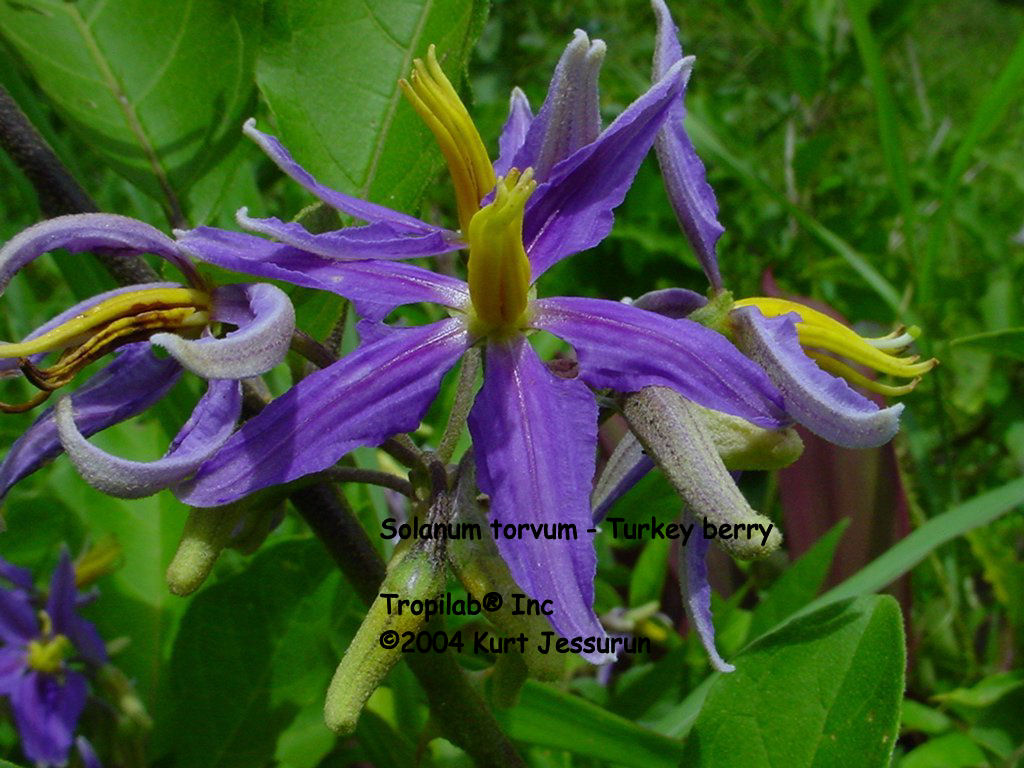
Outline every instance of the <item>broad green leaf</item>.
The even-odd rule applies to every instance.
[[[873,596],[829,607],[794,621],[758,641],[734,659],[737,671],[717,678],[685,742],[685,766],[743,765],[747,768],[762,766],[848,766],[885,765],[895,745],[905,662],[903,628],[898,604],[889,596]]]
[[[849,519],[843,519],[788,568],[784,572],[770,588],[753,612],[749,634],[750,639],[757,638],[766,631],[779,625],[814,598],[828,574],[838,542],[849,523]]]
[[[1018,360],[1024,360],[1024,328],[1017,327],[979,333],[954,339],[950,343],[951,347],[966,346],[985,350],[999,356],[1009,357]]]
[[[550,686],[530,680],[523,686],[519,705],[513,709],[495,712],[504,730],[513,740],[559,749],[599,759],[613,765],[632,766],[639,768],[674,768],[680,764],[681,744],[607,711],[579,697],[564,693]]]
[[[325,690],[338,659],[331,641],[335,600],[341,592],[340,577],[317,540],[290,540],[262,550],[241,573],[201,590],[182,619],[170,666],[171,694],[177,713],[169,725],[178,767],[220,768],[268,764],[278,750],[288,755],[297,740],[330,748],[307,732],[312,718],[306,710],[320,711]],[[297,727],[279,747],[278,738],[294,723]]]
[[[401,94],[397,80],[408,76],[414,56],[423,56],[429,44],[436,44],[439,58],[450,78],[457,84],[487,8],[482,0],[412,0],[390,3],[368,3],[362,0],[268,0],[264,10],[264,36],[257,71],[258,84],[276,119],[276,132],[300,162],[328,186],[407,211],[416,205],[440,158],[430,134]]]
[[[232,3],[191,0],[117,0],[83,0],[71,3],[60,0],[26,0],[0,4],[0,35],[18,52],[60,116],[119,172],[160,201],[173,223],[182,223],[188,187],[228,153],[240,137],[241,124],[253,106],[254,37],[258,34],[259,3],[253,0]]]

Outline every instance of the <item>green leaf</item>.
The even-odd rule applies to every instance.
[[[967,735],[960,733],[950,733],[928,741],[912,750],[899,761],[898,768],[972,768],[976,766],[989,764],[984,752]]]
[[[514,740],[552,748],[568,750],[576,754],[597,758],[610,764],[643,768],[674,768],[680,764],[681,744],[607,711],[583,699],[560,691],[551,686],[528,680],[522,690],[519,705],[513,709],[495,712],[503,729]]]
[[[896,740],[905,659],[902,620],[897,602],[889,596],[874,596],[826,608],[792,622],[760,640],[735,659],[736,672],[718,676],[687,739],[683,764],[697,766],[743,765],[750,768],[784,765],[790,768],[805,766],[886,765]]]
[[[979,333],[950,340],[950,347],[967,346],[984,350],[999,356],[1003,356],[1019,360],[1024,360],[1024,328],[1018,327]]]
[[[644,545],[631,574],[629,594],[629,606],[636,607],[653,602],[659,602],[668,570],[667,566],[672,543],[670,540],[655,539]]]
[[[980,526],[985,525],[1024,503],[1024,478],[1019,478],[998,488],[975,497],[930,520],[848,579],[820,597],[805,608],[804,612],[841,600],[872,593],[882,589],[909,571],[930,553],[942,545]]]
[[[362,0],[270,0],[266,3],[264,39],[257,69],[258,84],[276,118],[276,130],[299,162],[328,186],[406,211],[416,205],[440,158],[429,132],[403,97],[396,81],[408,76],[414,56],[423,56],[430,42],[436,44],[440,60],[449,76],[457,84],[487,9],[483,0],[413,0],[401,3],[368,3]]]
[[[952,721],[946,714],[911,699],[907,698],[902,702],[901,725],[901,730],[905,732],[919,732],[931,735],[938,735],[952,728]]]
[[[936,701],[947,704],[956,704],[972,708],[982,708],[990,706],[1007,694],[1024,686],[1024,673],[1018,671],[997,673],[986,677],[970,688],[959,688],[948,692],[936,694],[932,697]]]
[[[770,629],[779,625],[814,598],[828,574],[837,544],[850,521],[845,517],[789,567],[782,574],[770,588],[753,613],[748,637],[754,639]]]
[[[339,575],[317,540],[289,540],[261,551],[242,572],[200,591],[183,617],[170,664],[171,693],[177,715],[170,724],[169,733],[174,735],[175,765],[226,768],[269,764],[278,749],[277,738],[295,723],[280,751],[286,754],[293,750],[297,740],[310,744],[308,709],[321,710],[325,690],[338,659],[331,641],[335,602],[341,592]],[[317,741],[313,734],[313,742],[326,751],[331,744]]]
[[[259,3],[254,0],[233,3],[190,0],[118,0],[84,0],[72,3],[61,0],[28,0],[0,4],[0,33],[21,56],[61,117],[116,170],[162,203],[172,223],[183,223],[184,199],[189,186],[227,154],[240,137],[241,124],[253,105],[254,37],[258,33]]]

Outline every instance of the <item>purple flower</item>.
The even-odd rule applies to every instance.
[[[832,318],[803,305],[781,299],[755,298],[735,302],[724,289],[717,262],[716,244],[724,229],[717,219],[718,205],[713,191],[706,180],[705,169],[683,126],[685,110],[680,99],[657,135],[656,150],[668,196],[683,231],[697,255],[714,294],[711,302],[680,288],[643,295],[634,304],[675,318],[693,317],[726,333],[747,356],[759,364],[783,395],[786,412],[817,435],[845,447],[875,447],[894,437],[903,405],[881,408],[852,388],[851,384],[885,395],[906,394],[937,361],[900,356],[917,335],[917,329],[900,329],[882,338],[866,339]],[[717,670],[732,671],[716,651],[710,607],[710,591],[704,559],[707,543],[698,538],[699,546],[687,548],[680,574],[687,611]],[[655,81],[683,58],[677,31],[664,0],[652,0],[658,23],[653,75]],[[618,484],[603,502],[603,510],[654,465],[635,449],[635,440],[628,438],[619,455],[629,457],[617,471]],[[870,367],[879,372],[914,380],[903,386],[884,385],[869,379],[839,358]]]
[[[183,501],[196,506],[220,505],[272,484],[285,483],[329,467],[349,451],[416,428],[450,367],[473,345],[484,349],[485,379],[469,417],[480,488],[490,496],[490,517],[502,523],[573,523],[578,540],[498,539],[499,549],[519,585],[533,597],[554,600],[553,626],[565,636],[606,637],[592,609],[596,565],[589,497],[594,472],[598,407],[591,388],[630,392],[653,384],[672,388],[694,401],[771,427],[786,421],[777,392],[763,373],[718,334],[688,320],[677,321],[616,302],[582,298],[535,298],[533,284],[553,263],[600,242],[665,117],[680,98],[691,61],[680,61],[601,132],[595,80],[605,46],[578,32],[561,58],[544,104],[535,118],[520,91],[514,92],[497,164],[492,166],[473,122],[430,51],[427,62],[418,61],[405,91],[438,140],[454,180],[461,232],[443,229],[404,214],[321,187],[275,140],[247,124],[246,130],[284,171],[328,204],[369,223],[315,236],[296,225],[265,219],[257,227],[282,243],[206,228],[178,234],[181,249],[220,266],[339,293],[353,301],[362,316],[362,345],[341,361],[304,379],[246,424],[178,490]],[[570,379],[553,374],[527,340],[534,330],[547,330],[575,347],[580,375]],[[467,282],[392,260],[456,249],[469,248]],[[443,306],[449,318],[421,327],[390,327],[381,322],[396,306],[425,301]],[[610,657],[597,651],[586,658],[598,663]]]
[[[658,134],[656,145],[667,193],[682,229],[697,254],[713,290],[729,315],[710,321],[730,335],[741,350],[761,365],[783,394],[787,412],[814,433],[840,446],[855,448],[875,447],[889,441],[897,433],[902,405],[881,408],[852,388],[851,384],[891,397],[909,392],[920,377],[938,362],[900,356],[916,337],[917,328],[901,329],[881,338],[864,338],[825,314],[794,302],[767,298],[749,298],[730,305],[731,297],[724,294],[714,249],[723,228],[717,220],[718,205],[713,191],[706,181],[704,167],[683,127],[684,109],[680,100]],[[683,59],[676,29],[664,0],[651,0],[659,22],[653,74],[655,79]],[[913,380],[909,385],[895,386],[872,381],[846,363],[843,359],[887,374]]]
[[[267,284],[207,286],[173,240],[147,224],[117,215],[85,214],[60,217],[37,224],[11,239],[0,251],[0,293],[19,269],[47,251],[63,248],[75,253],[92,249],[111,249],[131,253],[155,253],[175,265],[186,277],[187,285],[168,282],[122,287],[82,301],[28,335],[23,343],[0,344],[0,377],[23,374],[40,392],[24,405],[0,404],[0,411],[23,411],[40,403],[90,363],[115,349],[115,359],[76,391],[45,411],[13,445],[0,466],[0,499],[19,481],[65,450],[85,481],[111,495],[132,498],[149,495],[188,476],[229,437],[241,412],[240,379],[261,374],[277,364],[287,351],[294,326],[294,311],[285,293]],[[170,391],[184,367],[210,381],[207,390],[161,460],[137,462],[114,456],[87,442],[86,437],[143,411]],[[236,329],[220,337],[213,335],[214,324],[226,324]],[[43,360],[49,352],[60,352],[56,362],[44,367]],[[171,357],[158,358],[150,347],[163,347]]]
[[[14,585],[13,589],[0,587],[0,695],[9,699],[25,756],[38,765],[55,766],[66,764],[73,742],[75,729],[86,702],[88,686],[84,671],[100,667],[108,661],[105,647],[94,625],[77,614],[80,596],[76,588],[74,567],[65,549],[55,571],[44,603],[34,588],[28,572],[0,560],[0,576]],[[96,759],[86,742],[83,757]]]

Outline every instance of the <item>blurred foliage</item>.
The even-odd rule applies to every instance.
[[[906,630],[908,661],[898,766],[1021,765],[1024,632],[1024,521],[1019,513],[1019,483],[995,495],[1024,470],[1024,368],[1021,351],[1024,271],[1024,98],[1024,8],[995,0],[747,0],[724,3],[670,2],[686,51],[698,57],[687,95],[690,127],[717,194],[726,231],[718,248],[725,282],[738,296],[761,294],[769,277],[781,291],[827,302],[858,326],[883,332],[899,321],[922,326],[921,351],[943,362],[908,398],[896,449],[913,525],[931,538],[891,567],[892,577],[914,567]],[[481,32],[468,64],[471,109],[493,154],[512,85],[520,85],[539,109],[553,66],[576,26],[609,43],[601,84],[606,123],[648,86],[654,19],[638,0],[493,0],[484,26],[480,3],[438,2],[429,40],[401,14],[388,26],[339,37],[347,14],[368,21],[365,3],[306,3],[307,17],[289,3],[265,0],[259,36],[257,3],[206,2],[179,26],[173,3],[154,17],[129,0],[66,2],[0,3],[0,79],[103,210],[135,216],[166,229],[180,220],[234,228],[234,210],[293,218],[311,201],[236,131],[247,113],[298,142],[297,152],[333,183],[403,204],[439,221],[453,220],[447,181],[425,186],[426,168],[441,161],[399,100],[395,123],[415,133],[377,168],[372,141],[391,102],[378,103],[403,66],[402,46],[442,43],[457,56]],[[354,739],[335,744],[320,723],[320,701],[332,668],[355,629],[359,613],[302,523],[289,518],[251,562],[232,552],[219,563],[212,583],[191,600],[169,596],[162,579],[187,511],[168,494],[137,502],[114,501],[86,488],[63,459],[11,492],[0,554],[44,574],[54,564],[60,541],[75,550],[111,532],[124,546],[123,568],[102,583],[103,599],[88,609],[107,639],[131,638],[117,662],[133,676],[156,722],[149,755],[154,765],[270,765],[331,768],[362,760],[378,765],[465,765],[465,756],[442,739],[418,744],[430,732],[423,696],[401,664],[374,697]],[[599,537],[598,610],[615,614],[630,630],[655,639],[654,653],[629,659],[602,684],[582,661],[564,687],[527,684],[519,704],[500,717],[535,766],[645,765],[734,754],[719,725],[740,700],[762,712],[790,709],[811,686],[809,656],[768,633],[810,602],[825,581],[839,529],[791,564],[784,556],[756,566],[727,564],[714,605],[720,648],[742,671],[723,683],[681,620],[672,553],[655,541],[641,548]],[[606,242],[555,267],[538,287],[543,295],[634,296],[661,286],[705,287],[696,260],[678,231],[652,157],[642,169]],[[853,604],[821,608],[837,631],[822,638],[818,658],[852,658],[864,666],[842,691],[854,701],[877,697],[879,722],[896,717],[899,626],[892,601],[851,592]],[[12,282],[3,299],[0,338],[17,338],[109,279],[89,260],[46,257]],[[185,383],[147,417],[105,432],[100,444],[136,458],[155,457],[186,416],[197,385]],[[0,152],[0,240],[41,218],[32,187]],[[119,83],[152,145],[88,107],[89,64]],[[651,476],[619,503],[615,514],[672,520],[679,504],[662,478]],[[342,311],[337,300],[290,288],[303,327],[325,336]],[[345,489],[374,541],[388,501],[379,489]],[[743,481],[763,512],[779,519],[782,513],[773,478]],[[436,440],[453,393],[450,380],[417,436]],[[751,698],[741,675],[768,667],[791,673]],[[126,46],[122,25],[140,15],[158,46]],[[374,44],[388,49],[373,88],[360,89]],[[23,414],[0,419],[0,441],[9,445],[32,418]],[[86,62],[73,79],[53,63],[53,44]],[[817,700],[802,724],[854,717]],[[989,525],[957,523],[955,542],[943,545],[944,514]],[[0,725],[0,754],[18,759],[13,729]],[[59,41],[38,30],[51,14],[64,19]],[[362,449],[345,461],[376,468],[378,452]],[[764,731],[783,734],[792,723],[769,721]],[[282,372],[269,382],[279,393],[291,380]],[[413,2],[401,8],[426,13],[433,4]],[[803,753],[786,765],[811,764]]]

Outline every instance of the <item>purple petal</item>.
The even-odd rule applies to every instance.
[[[725,228],[718,221],[718,204],[712,189],[706,180],[705,168],[684,128],[685,108],[682,96],[672,104],[667,118],[655,141],[655,148],[667,194],[680,226],[690,242],[712,287],[717,291],[723,287],[717,262],[716,245]],[[683,58],[677,29],[663,0],[652,0],[658,27],[652,77],[656,81],[663,77],[668,70]]]
[[[19,644],[0,647],[0,696],[9,695],[17,686],[22,676],[27,670],[25,662],[26,651],[24,645],[19,642]],[[0,624],[2,624],[5,618],[4,614],[0,613]],[[0,611],[5,606],[0,601]]]
[[[554,613],[550,618],[555,629],[565,637],[606,637],[593,609],[596,562],[589,501],[589,493],[594,472],[597,434],[597,405],[594,397],[580,379],[562,379],[550,373],[523,335],[506,342],[490,342],[485,353],[485,379],[469,417],[481,490],[490,495],[490,520],[507,524],[556,525],[563,522],[575,525],[580,539],[549,540],[528,535],[520,539],[498,538],[498,549],[516,582],[534,599],[552,601]],[[590,653],[583,656],[596,665],[614,659],[613,655]]]
[[[77,614],[79,593],[76,587],[74,566],[66,549],[62,549],[60,559],[52,577],[46,610],[51,619],[55,633],[63,634],[70,640],[82,658],[97,666],[105,664],[108,659],[105,646],[98,632],[93,624]]]
[[[171,333],[155,333],[150,339],[150,343],[164,348],[185,368],[206,379],[241,379],[260,375],[270,370],[283,360],[289,348],[295,326],[295,311],[287,295],[274,285],[259,284],[221,286],[215,290],[213,318],[220,322],[228,322],[239,327],[222,338],[207,336],[193,341]]]
[[[36,636],[40,632],[34,609],[27,593],[15,590],[0,589],[0,638],[3,642],[18,645],[23,645]]]
[[[803,350],[799,343],[795,327],[796,313],[766,319],[756,307],[734,309],[731,314],[737,346],[763,368],[781,392],[787,412],[798,422],[829,442],[848,448],[872,448],[886,443],[898,432],[902,403],[881,409],[874,403],[851,388],[845,381],[822,370]]]
[[[508,117],[499,138],[499,158],[494,164],[494,171],[497,176],[504,176],[511,167],[515,156],[525,141],[528,130],[534,118],[527,96],[520,88],[514,87],[511,92]]]
[[[521,146],[510,165],[522,169],[533,166],[538,183],[546,181],[554,167],[577,150],[595,140],[600,132],[600,116],[598,94],[598,76],[606,49],[604,41],[596,40],[591,42],[584,31],[577,29],[572,40],[565,49],[554,72],[545,101],[535,119],[531,123]]]
[[[158,359],[146,342],[125,346],[116,353],[115,360],[92,377],[71,396],[77,424],[83,435],[88,436],[140,413],[164,396],[172,388],[182,370],[174,359]],[[62,452],[54,416],[54,408],[49,408],[15,441],[0,467],[0,501],[16,482],[35,471]]]
[[[468,287],[463,281],[405,263],[372,261],[342,262],[313,255],[292,247],[271,242],[256,236],[205,227],[178,233],[180,248],[198,259],[224,268],[258,276],[282,280],[301,286],[334,292],[352,300],[361,316],[370,320],[382,320],[396,307],[404,304],[430,302],[457,309],[465,308],[469,301]]]
[[[715,645],[715,633],[711,611],[711,590],[706,562],[706,556],[710,541],[696,530],[688,545],[683,548],[683,561],[679,569],[679,581],[686,614],[697,633],[715,669],[726,673],[734,671],[735,667],[722,659]],[[684,511],[683,524],[698,526],[692,513]]]
[[[670,288],[651,291],[640,296],[632,302],[632,306],[641,309],[677,319],[688,317],[693,312],[707,304],[707,299],[702,295],[684,288]]]
[[[788,424],[790,420],[782,408],[782,397],[762,370],[741,354],[721,335],[687,319],[675,320],[613,301],[568,297],[535,301],[533,325],[563,338],[575,347],[578,355],[581,375],[588,384],[596,388],[611,388],[621,392],[632,392],[650,386],[670,387],[686,398],[706,407],[741,417],[759,426],[774,428]]]
[[[20,590],[31,594],[35,590],[33,577],[31,572],[27,569],[13,564],[0,557],[0,578],[5,580],[12,584]]]
[[[74,742],[77,751],[82,761],[84,768],[103,768],[101,763],[95,751],[89,741],[82,736],[78,736]]]
[[[120,287],[94,296],[76,304],[53,318],[27,335],[23,340],[28,341],[44,334],[90,308],[118,295],[141,290],[172,288],[181,288],[182,284],[169,282],[138,284]],[[19,358],[0,359],[0,375],[5,371],[18,370],[19,366]],[[45,357],[47,353],[41,353],[30,357],[33,362],[37,362]]]
[[[433,256],[454,251],[466,247],[457,234],[441,228],[425,233],[409,233],[386,224],[374,224],[358,227],[351,227],[319,234],[312,234],[297,222],[286,223],[276,218],[252,218],[247,215],[247,209],[243,208],[235,215],[240,227],[273,238],[281,242],[326,258],[340,260],[359,260],[372,259],[381,260],[406,259]]]
[[[639,482],[655,465],[653,460],[644,453],[643,447],[637,438],[631,432],[627,432],[620,440],[601,473],[591,494],[592,514],[594,523],[599,523],[606,515],[613,504]]]
[[[192,278],[195,273],[191,264],[180,252],[171,238],[146,223],[127,217],[111,214],[88,213],[62,216],[41,222],[21,232],[6,243],[0,251],[0,293],[4,290],[12,277],[18,270],[44,253],[60,248],[76,253],[93,250],[123,250],[138,254],[153,253],[171,261],[185,276]]]
[[[222,505],[267,486],[287,482],[331,466],[345,454],[358,446],[375,445],[396,434],[414,430],[439,389],[441,378],[468,347],[470,339],[462,321],[450,319],[422,327],[398,328],[355,350],[340,361],[305,378],[243,426],[197,474],[178,491],[179,498],[195,507]]]
[[[61,442],[70,459],[84,480],[106,494],[121,498],[140,498],[177,484],[195,472],[230,436],[241,414],[241,387],[238,381],[230,379],[209,380],[208,389],[162,459],[148,462],[132,461],[115,456],[88,442],[77,428],[72,401],[63,397],[56,406],[56,421]]]
[[[596,140],[578,150],[554,168],[549,179],[538,187],[527,205],[524,219],[523,236],[526,250],[530,257],[534,279],[563,258],[594,246],[608,234],[613,224],[613,209],[621,203],[670,108],[680,98],[690,71],[692,57],[676,64],[662,79],[628,107]]]
[[[282,171],[327,205],[364,221],[374,223],[379,222],[389,224],[400,230],[412,233],[429,233],[435,231],[435,227],[412,216],[398,212],[386,207],[344,194],[321,184],[295,161],[278,139],[255,128],[255,118],[250,118],[244,125],[243,132],[258,145]]]
[[[84,708],[87,694],[87,686],[85,678],[77,672],[66,670],[62,682],[56,678],[35,671],[25,675],[11,694],[11,703],[23,753],[32,761],[45,765],[64,765],[68,759],[76,726]]]

